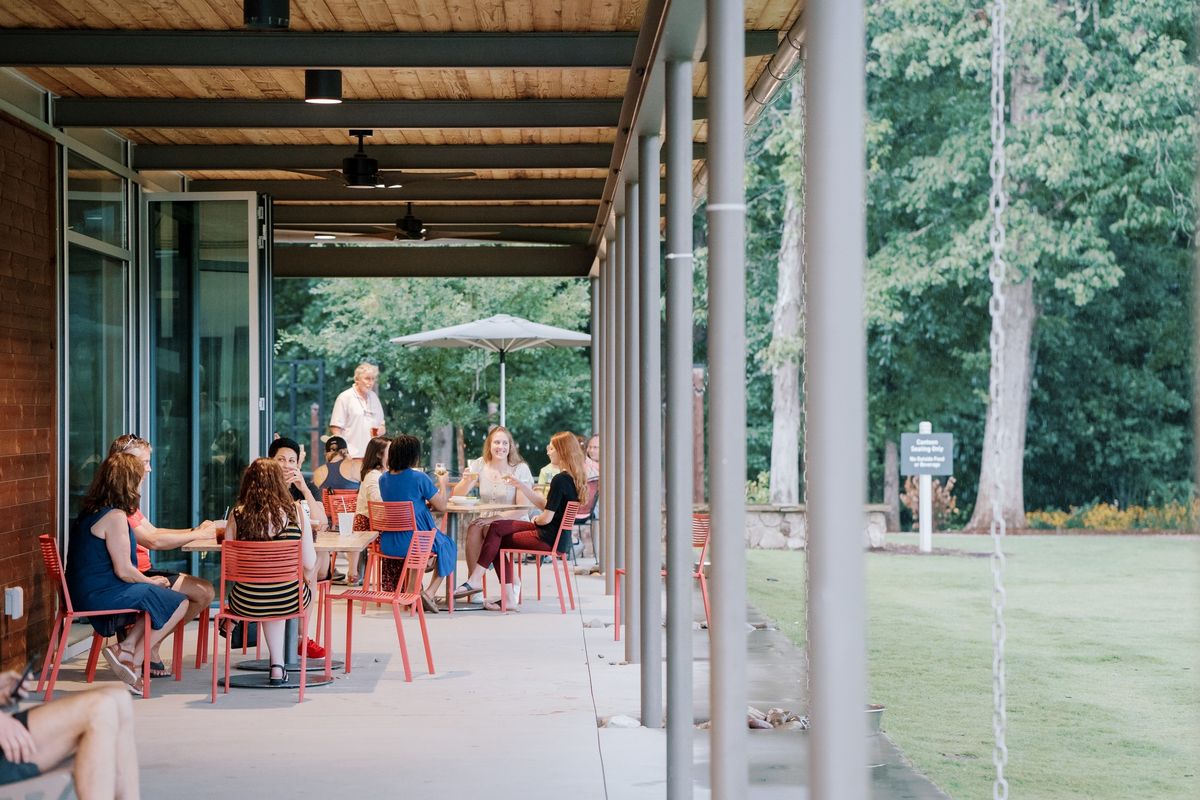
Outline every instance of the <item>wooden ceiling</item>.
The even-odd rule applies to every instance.
[[[344,231],[375,224],[410,201],[419,207],[456,206],[461,212],[445,225],[496,229],[504,219],[502,240],[561,241],[560,228],[575,229],[594,251],[604,221],[605,179],[620,154],[612,152],[623,107],[631,101],[632,56],[665,13],[665,0],[291,0],[290,29],[282,34],[244,29],[241,0],[4,0],[0,5],[0,61],[56,95],[55,123],[67,127],[110,127],[135,144],[134,167],[179,173],[202,190],[259,188],[275,192],[279,227],[314,228],[312,207],[336,209]],[[407,181],[402,190],[347,190],[334,171],[328,181],[292,170],[336,169],[356,149],[348,128],[372,128],[365,147],[383,168],[409,172],[470,171],[469,178]],[[763,72],[781,37],[803,10],[805,0],[746,0],[747,53],[744,82],[748,90]],[[344,103],[339,106],[304,105],[304,66],[331,68],[324,44],[354,63],[340,63]],[[693,132],[702,164],[705,133],[703,100],[698,101]],[[696,64],[693,84],[696,98],[703,98],[707,83],[706,64]],[[487,208],[526,207],[525,213],[487,214]],[[480,209],[477,223],[461,221],[472,209]],[[538,213],[560,205],[563,214]],[[361,224],[349,215],[363,208]]]

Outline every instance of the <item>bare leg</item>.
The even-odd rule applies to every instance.
[[[286,664],[289,654],[284,651],[285,629],[285,620],[273,620],[262,623],[270,657],[269,662],[273,664]]]
[[[348,582],[352,584],[357,582],[360,570],[361,552],[353,552],[348,554]]]
[[[465,541],[465,553],[467,570],[469,574],[473,573],[477,565],[486,527],[488,523],[481,519],[476,519],[470,523],[467,529]]]
[[[181,575],[172,588],[176,591],[183,593],[188,599],[188,604],[183,618],[179,624],[186,625],[198,616],[201,610],[209,606],[215,595],[214,589],[211,583],[188,575]],[[151,660],[157,662],[163,662],[160,651],[161,641],[152,647]]]
[[[76,756],[73,770],[76,792],[80,800],[139,799],[138,772],[130,698],[124,689],[101,688],[33,708],[28,716],[29,729],[37,747],[36,765],[43,771],[52,769],[72,754]]]

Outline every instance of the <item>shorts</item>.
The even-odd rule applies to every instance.
[[[170,588],[174,588],[178,580],[184,573],[166,570],[149,569],[143,572],[143,575],[150,577],[164,577],[168,579]]]
[[[29,762],[19,763],[9,761],[0,750],[0,785],[9,784],[31,779],[41,774],[37,765]],[[21,723],[28,730],[27,718],[29,711],[25,710],[12,714],[12,717]]]

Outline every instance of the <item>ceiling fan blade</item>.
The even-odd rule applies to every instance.
[[[326,170],[316,170],[295,169],[291,170],[283,170],[286,172],[314,177],[318,177],[327,180],[340,180],[342,176],[339,170],[334,169]]]
[[[384,170],[378,171],[385,183],[397,182],[402,183],[410,183],[422,181],[455,179],[462,178],[474,177],[475,173],[470,171],[450,172],[407,172],[400,170]]]
[[[275,228],[273,237],[276,242],[288,242],[311,243],[319,241],[344,241],[358,239],[377,239],[389,241],[395,238],[395,230],[380,228],[379,232],[354,232],[338,231],[283,229]],[[317,236],[334,238],[328,238],[316,239]]]
[[[459,239],[486,238],[499,235],[501,231],[495,231],[435,230],[426,234],[425,239]]]

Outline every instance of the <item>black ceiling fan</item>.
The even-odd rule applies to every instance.
[[[288,242],[307,242],[311,240],[353,240],[373,239],[400,243],[411,242],[428,242],[436,240],[449,243],[457,241],[477,243],[490,237],[499,235],[499,231],[428,229],[420,218],[414,216],[412,203],[408,203],[405,215],[397,220],[393,226],[372,226],[372,232],[350,232],[342,231],[275,229],[275,241]]]
[[[350,136],[357,139],[357,149],[355,153],[342,159],[341,169],[303,170],[291,170],[300,174],[313,175],[332,180],[340,178],[348,189],[397,189],[406,184],[420,181],[441,180],[474,177],[475,173],[470,171],[452,172],[406,172],[399,170],[379,170],[378,160],[366,154],[364,147],[364,139],[373,135],[373,130],[365,129],[353,129],[349,131]]]

